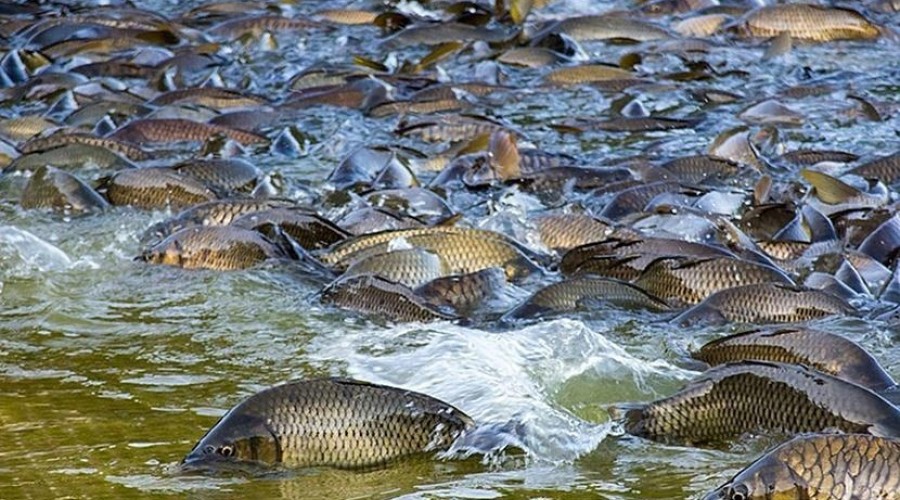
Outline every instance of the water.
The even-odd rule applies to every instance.
[[[609,419],[608,407],[621,402],[652,400],[671,393],[696,374],[682,362],[684,352],[736,328],[675,329],[663,317],[607,309],[585,317],[559,318],[500,332],[443,323],[390,326],[372,323],[316,304],[317,286],[284,265],[230,273],[151,267],[133,261],[142,231],[170,214],[118,208],[101,215],[72,218],[18,208],[23,177],[0,177],[0,498],[394,498],[689,498],[702,494],[723,482],[774,442],[754,439],[720,451],[667,446],[625,437]],[[780,129],[780,148],[844,149],[867,157],[897,150],[898,68],[895,44],[871,44],[838,43],[799,47],[778,63],[758,63],[765,46],[727,45],[690,57],[706,60],[722,77],[636,95],[649,110],[677,117],[702,112],[707,119],[695,130],[628,135],[616,133],[559,134],[546,125],[573,116],[606,116],[614,94],[583,88],[543,90],[534,87],[545,71],[502,67],[504,85],[521,88],[492,97],[478,111],[507,119],[544,150],[574,154],[588,164],[645,151],[663,155],[703,152],[717,134],[742,123],[734,116],[750,102],[805,82],[832,82],[836,90],[824,96],[790,99],[788,104],[808,116],[803,127]],[[254,391],[288,379],[337,374],[408,388],[445,400],[485,424],[523,423],[527,453],[468,460],[411,462],[374,472],[308,471],[262,478],[176,476],[169,472],[222,413]],[[304,111],[295,123],[307,142],[294,157],[265,151],[251,157],[257,166],[288,179],[288,194],[300,198],[310,185],[314,191],[337,163],[358,146],[398,142],[392,132],[397,118],[367,119],[355,111],[318,107]],[[316,61],[353,54],[384,59],[371,40],[378,35],[374,28],[341,28],[336,34],[279,35],[277,52],[228,46],[236,61],[220,71],[226,83],[248,74],[249,90],[261,95],[277,95],[291,76]],[[834,318],[813,325],[858,339],[896,377],[900,377],[900,351],[893,347],[898,334],[880,322]],[[540,201],[513,190],[491,203],[479,224],[531,242],[535,237],[520,215]],[[746,102],[705,108],[688,97],[689,89],[711,87],[748,96]],[[536,15],[546,17],[630,7],[624,2],[557,2]],[[862,118],[847,93],[861,93],[891,111],[887,120],[877,123]],[[660,74],[684,69],[678,56],[646,52],[642,66],[647,73]],[[451,79],[466,79],[482,61],[477,51],[441,67]],[[636,47],[585,43],[590,58],[611,63]],[[136,2],[173,16],[196,4]],[[303,14],[326,4],[286,6]],[[405,139],[398,141],[427,151],[428,146]],[[747,71],[747,76],[726,76],[729,70]],[[420,58],[424,49],[403,52]]]

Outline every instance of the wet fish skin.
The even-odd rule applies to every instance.
[[[150,227],[144,234],[142,242],[158,241],[182,229],[195,226],[225,226],[230,224],[245,215],[268,210],[278,207],[289,207],[295,205],[291,200],[269,199],[223,199],[198,204],[186,209],[174,216]]]
[[[255,166],[245,160],[235,159],[201,159],[199,160],[191,160],[172,166],[173,171],[192,177],[202,182],[212,190],[223,195],[234,193],[249,194],[263,178],[262,172]]]
[[[182,462],[182,466],[192,467],[228,462],[249,462],[270,466],[277,465],[294,468],[315,467],[354,469],[380,467],[403,458],[446,449],[459,437],[475,427],[474,421],[458,409],[432,397],[403,389],[340,378],[323,378],[293,381],[266,389],[251,396],[230,410],[206,433]]]
[[[422,285],[429,281],[449,275],[448,267],[441,257],[431,252],[418,248],[393,250],[385,253],[372,255],[355,261],[344,273],[344,277],[372,274],[380,276],[388,280],[399,283],[412,288]]]
[[[98,146],[93,146],[85,144],[69,144],[39,152],[28,153],[17,158],[3,169],[3,173],[27,171],[34,171],[45,165],[50,165],[65,170],[96,168],[102,170],[121,170],[137,167],[131,161],[108,149]]]
[[[236,270],[249,268],[271,259],[288,258],[284,250],[270,241],[259,233],[249,230],[227,226],[198,226],[183,229],[174,233],[157,244],[144,251],[136,260],[150,263],[181,267],[187,269]]]
[[[669,301],[672,306],[698,304],[710,295],[718,291],[752,283],[780,283],[790,285],[795,284],[788,276],[778,269],[747,261],[725,257],[702,259],[696,259],[681,257],[663,257],[651,263],[633,283],[653,295]]]
[[[184,141],[206,141],[216,135],[221,134],[243,145],[253,145],[268,144],[269,140],[264,136],[252,132],[178,118],[164,118],[152,119],[146,118],[130,122],[112,133],[108,138],[137,144],[154,143],[168,143]]]
[[[437,278],[426,283],[415,289],[415,293],[429,303],[439,308],[450,308],[461,316],[466,316],[500,294],[507,287],[506,273],[502,268],[490,267],[476,272]]]
[[[539,290],[524,302],[504,315],[505,319],[510,320],[539,317],[588,308],[594,303],[605,302],[624,307],[645,309],[653,311],[666,311],[670,309],[666,303],[634,285],[626,282],[608,278],[587,276],[571,278],[549,285]]]
[[[703,500],[760,500],[773,498],[823,500],[843,498],[851,498],[861,500],[895,500],[900,498],[900,441],[861,434],[821,434],[799,436],[771,450],[741,471],[724,485],[705,496]]]
[[[673,319],[673,323],[684,326],[706,323],[719,324],[730,322],[745,323],[784,323],[801,322],[838,314],[854,315],[857,311],[844,300],[838,297],[821,291],[772,283],[764,283],[738,286],[714,293],[700,303]]]
[[[726,364],[710,369],[672,396],[630,409],[625,412],[625,428],[628,433],[654,440],[703,446],[724,442],[748,433],[786,433],[819,432],[835,429],[850,433],[864,433],[882,437],[900,437],[900,410],[875,393],[861,386],[802,366],[769,362],[746,361]]]
[[[774,37],[783,32],[788,32],[793,39],[820,42],[845,39],[856,40],[870,40],[880,37],[880,29],[859,13],[850,9],[830,8],[807,4],[789,4],[762,7],[750,13],[746,19],[744,28],[753,37]]]
[[[593,272],[591,264],[599,258],[608,258],[627,259],[627,264],[633,271],[629,273],[629,279],[636,278],[650,263],[659,258],[677,255],[702,258],[723,257],[736,257],[731,252],[725,249],[701,243],[665,238],[644,238],[634,235],[623,235],[615,234],[604,240],[576,247],[564,254],[559,265],[560,271],[567,276],[573,276]]]
[[[379,276],[368,274],[338,279],[323,290],[320,296],[323,303],[378,316],[390,321],[401,322],[422,322],[455,319],[455,316],[442,312],[417,295],[407,286],[393,282]]]
[[[69,212],[83,212],[97,210],[102,210],[108,207],[109,203],[85,183],[71,174],[50,166],[44,166],[37,169],[29,180],[22,193],[21,202],[22,207],[27,209],[46,208]]]
[[[559,251],[567,251],[575,247],[602,240],[611,235],[612,229],[610,224],[585,214],[554,214],[537,217],[535,221],[542,243],[547,247]]]
[[[339,227],[329,220],[303,207],[288,207],[283,206],[253,213],[247,213],[233,221],[232,225],[260,231],[270,237],[275,236],[266,232],[274,226],[281,230],[303,248],[309,250],[320,250],[336,244],[350,237],[350,233]]]
[[[474,272],[489,267],[503,267],[509,279],[513,280],[523,278],[541,269],[526,253],[525,249],[504,235],[490,231],[449,226],[435,226],[433,227],[395,230],[359,236],[337,244],[321,256],[322,262],[343,271],[356,260],[369,255],[385,252],[391,241],[403,239],[411,246],[425,249],[442,257],[453,274]]]
[[[166,167],[150,167],[120,171],[100,181],[99,191],[104,194],[111,204],[116,206],[129,205],[140,209],[185,208],[192,205],[215,200],[217,196],[203,184],[194,178],[180,174]]]
[[[828,332],[804,328],[777,328],[752,330],[741,332],[709,342],[691,356],[712,366],[744,360],[754,360],[801,364],[868,388],[876,392],[895,387],[896,383],[871,355],[858,344],[844,337]]]
[[[149,154],[137,146],[110,138],[100,138],[89,134],[81,133],[58,133],[45,137],[34,138],[23,144],[19,148],[22,153],[26,153],[42,152],[65,145],[76,144],[81,144],[102,147],[122,155],[131,160],[136,161],[143,161],[149,159]]]

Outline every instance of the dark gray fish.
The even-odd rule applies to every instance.
[[[221,196],[242,194],[249,195],[264,179],[262,172],[254,165],[244,160],[236,159],[194,159],[173,166],[172,170],[199,180],[212,190]]]
[[[461,411],[430,396],[398,388],[339,378],[296,380],[258,392],[231,409],[200,440],[182,462],[183,469],[208,467],[213,468],[224,463],[247,462],[266,466],[305,467],[331,467],[351,469],[383,466],[403,458],[447,449],[458,438],[475,427],[474,421]]]
[[[627,410],[625,417],[625,431],[635,435],[664,442],[697,445],[709,445],[734,439],[746,433],[780,433],[821,432],[835,429],[850,433],[864,433],[882,437],[900,437],[900,409],[868,389],[844,380],[802,366],[767,362],[748,361],[726,364],[710,369],[673,396]]]
[[[725,484],[707,495],[703,500],[821,499],[896,500],[900,495],[900,441],[859,434],[822,434],[797,437],[768,452],[741,471]]]
[[[50,166],[44,166],[37,169],[27,183],[22,193],[21,202],[22,207],[27,209],[40,208],[47,208],[67,212],[82,212],[98,210],[102,210],[108,207],[109,203],[90,187],[78,178],[71,174]]]
[[[491,301],[500,297],[508,285],[504,269],[492,267],[472,273],[437,278],[415,289],[415,293],[429,303],[436,307],[444,309],[449,308],[455,311],[459,316],[467,316],[476,310],[482,308]]]
[[[744,323],[783,323],[802,322],[833,315],[855,315],[855,309],[843,299],[825,292],[780,284],[767,283],[744,285],[722,290],[711,295],[702,302],[676,317],[673,322],[680,325],[691,325],[702,323],[720,324],[729,322]]]
[[[422,322],[439,320],[456,319],[453,315],[443,312],[428,303],[406,286],[374,275],[359,275],[346,278],[340,278],[325,288],[321,294],[322,302],[343,308],[377,316],[394,322]]]
[[[801,364],[866,387],[876,392],[895,387],[896,383],[871,355],[858,344],[844,337],[828,332],[803,328],[787,328],[783,329],[765,329],[742,332],[712,341],[701,347],[699,351],[692,353],[693,357],[713,366],[731,362],[746,360],[754,360]]]
[[[613,279],[597,277],[575,277],[549,285],[538,291],[524,302],[506,314],[504,318],[508,320],[543,317],[578,310],[589,310],[603,303],[626,308],[646,309],[653,311],[666,311],[670,309],[665,302],[649,294],[641,288],[629,283]]]
[[[278,228],[303,248],[309,250],[317,250],[326,248],[346,239],[352,235],[330,221],[310,210],[302,207],[293,207],[282,206],[245,214],[233,222],[234,227],[242,227],[261,231],[274,239],[275,235],[268,232],[274,227]]]

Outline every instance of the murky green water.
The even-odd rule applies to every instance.
[[[689,498],[714,488],[774,442],[753,440],[722,451],[660,445],[622,436],[608,421],[607,407],[618,402],[650,400],[671,393],[696,373],[681,365],[683,352],[733,328],[686,330],[671,327],[663,317],[603,309],[587,317],[557,319],[508,331],[488,331],[446,323],[383,326],[318,306],[314,296],[319,287],[285,265],[231,273],[152,267],[133,261],[143,229],[169,215],[121,208],[100,215],[71,219],[17,207],[23,178],[0,177],[0,498],[452,498]],[[737,69],[747,73],[689,83],[672,82],[639,95],[646,108],[674,117],[703,113],[706,120],[695,130],[639,134],[593,133],[577,136],[559,134],[546,124],[572,116],[605,116],[615,94],[582,88],[550,91],[534,87],[545,71],[501,67],[503,83],[518,89],[502,93],[476,109],[516,124],[530,141],[547,150],[574,154],[587,164],[648,151],[662,156],[703,152],[718,133],[742,123],[734,116],[745,104],[704,107],[688,97],[689,89],[712,87],[739,92],[750,100],[776,94],[794,84],[826,82],[837,88],[829,95],[791,99],[790,104],[808,116],[803,127],[780,130],[780,147],[790,151],[801,146],[846,150],[866,156],[897,150],[900,64],[896,45],[840,43],[800,47],[777,63],[758,63],[764,48],[722,41],[722,46],[691,56],[708,62],[721,75]],[[168,472],[227,408],[261,388],[290,379],[331,374],[402,386],[448,401],[481,422],[524,422],[529,436],[527,456],[491,457],[491,463],[442,461],[407,463],[371,473],[316,471],[267,478],[175,476]],[[293,157],[264,152],[251,158],[262,169],[283,174],[298,197],[304,185],[316,186],[340,160],[359,145],[395,143],[396,118],[366,119],[357,112],[320,107],[306,109],[295,125],[310,139],[305,152]],[[250,52],[222,70],[224,80],[248,74],[255,94],[279,93],[289,76],[319,60],[336,57],[345,63],[353,53],[383,58],[371,42],[378,34],[374,28],[357,27],[330,34],[279,35],[280,49],[271,53]],[[894,377],[900,378],[900,351],[894,346],[899,335],[882,323],[837,318],[813,325],[845,334],[870,349]],[[516,192],[499,198],[476,223],[533,242],[534,234],[518,215],[537,200]],[[537,13],[545,17],[631,6],[630,2],[562,2]],[[647,75],[684,70],[681,59],[642,48]],[[850,93],[862,93],[892,111],[884,122],[862,118]],[[452,79],[466,80],[485,60],[472,53],[442,67]],[[635,46],[585,44],[591,59],[613,63]],[[152,6],[168,14],[183,12],[189,5],[163,1]],[[326,4],[293,6],[302,14]],[[160,154],[159,164],[174,161]]]

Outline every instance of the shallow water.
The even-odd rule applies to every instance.
[[[314,298],[319,286],[285,264],[232,273],[152,267],[134,261],[142,231],[169,214],[118,208],[103,214],[72,219],[17,207],[22,177],[0,177],[0,498],[501,498],[691,498],[716,487],[777,440],[750,440],[723,451],[667,446],[624,436],[609,420],[607,408],[616,403],[651,400],[671,393],[696,374],[683,360],[683,352],[738,328],[678,329],[665,322],[666,316],[603,309],[587,317],[558,318],[509,330],[490,331],[448,323],[385,326],[319,306]],[[722,74],[739,68],[749,75],[678,84],[677,90],[639,95],[647,109],[678,118],[702,111],[706,120],[694,130],[634,134],[594,132],[579,136],[560,134],[545,125],[573,116],[606,116],[614,95],[585,88],[546,90],[533,86],[546,71],[502,67],[506,85],[521,88],[492,97],[478,110],[510,121],[544,150],[574,154],[588,164],[648,151],[662,156],[703,152],[718,133],[742,124],[735,116],[746,104],[703,107],[687,97],[689,88],[712,87],[759,99],[800,83],[833,82],[838,90],[825,96],[791,99],[790,105],[808,115],[803,127],[781,129],[780,149],[807,147],[847,150],[867,157],[897,150],[900,67],[896,46],[884,40],[875,44],[836,43],[799,47],[778,63],[759,63],[764,47],[723,41],[723,46],[698,56]],[[323,375],[341,375],[418,390],[449,402],[482,423],[523,423],[526,453],[460,461],[414,461],[371,472],[310,471],[262,478],[177,476],[169,472],[220,415],[252,392],[284,380]],[[290,195],[301,199],[306,185],[317,187],[340,160],[358,146],[398,142],[392,133],[398,118],[371,119],[352,111],[317,106],[303,111],[296,124],[309,141],[295,157],[266,152],[251,157],[259,167],[288,179]],[[280,91],[289,77],[316,61],[355,53],[382,59],[371,40],[379,35],[375,28],[356,27],[333,34],[279,35],[280,49],[269,54],[251,50],[221,72],[225,80],[249,73],[252,91],[263,95]],[[813,324],[862,342],[896,379],[900,377],[899,333],[878,322],[844,318]],[[477,224],[533,242],[534,236],[519,214],[538,200],[514,191],[496,201]],[[629,7],[631,2],[560,2],[536,12],[538,19]],[[862,119],[847,92],[862,93],[894,110],[884,122]],[[636,47],[587,43],[590,58],[611,63]],[[642,65],[650,74],[684,70],[674,55],[648,55]],[[466,79],[482,62],[476,53],[442,67],[453,80]],[[200,2],[135,2],[174,15]],[[287,7],[303,14],[324,4]],[[399,142],[426,149],[411,139]]]

